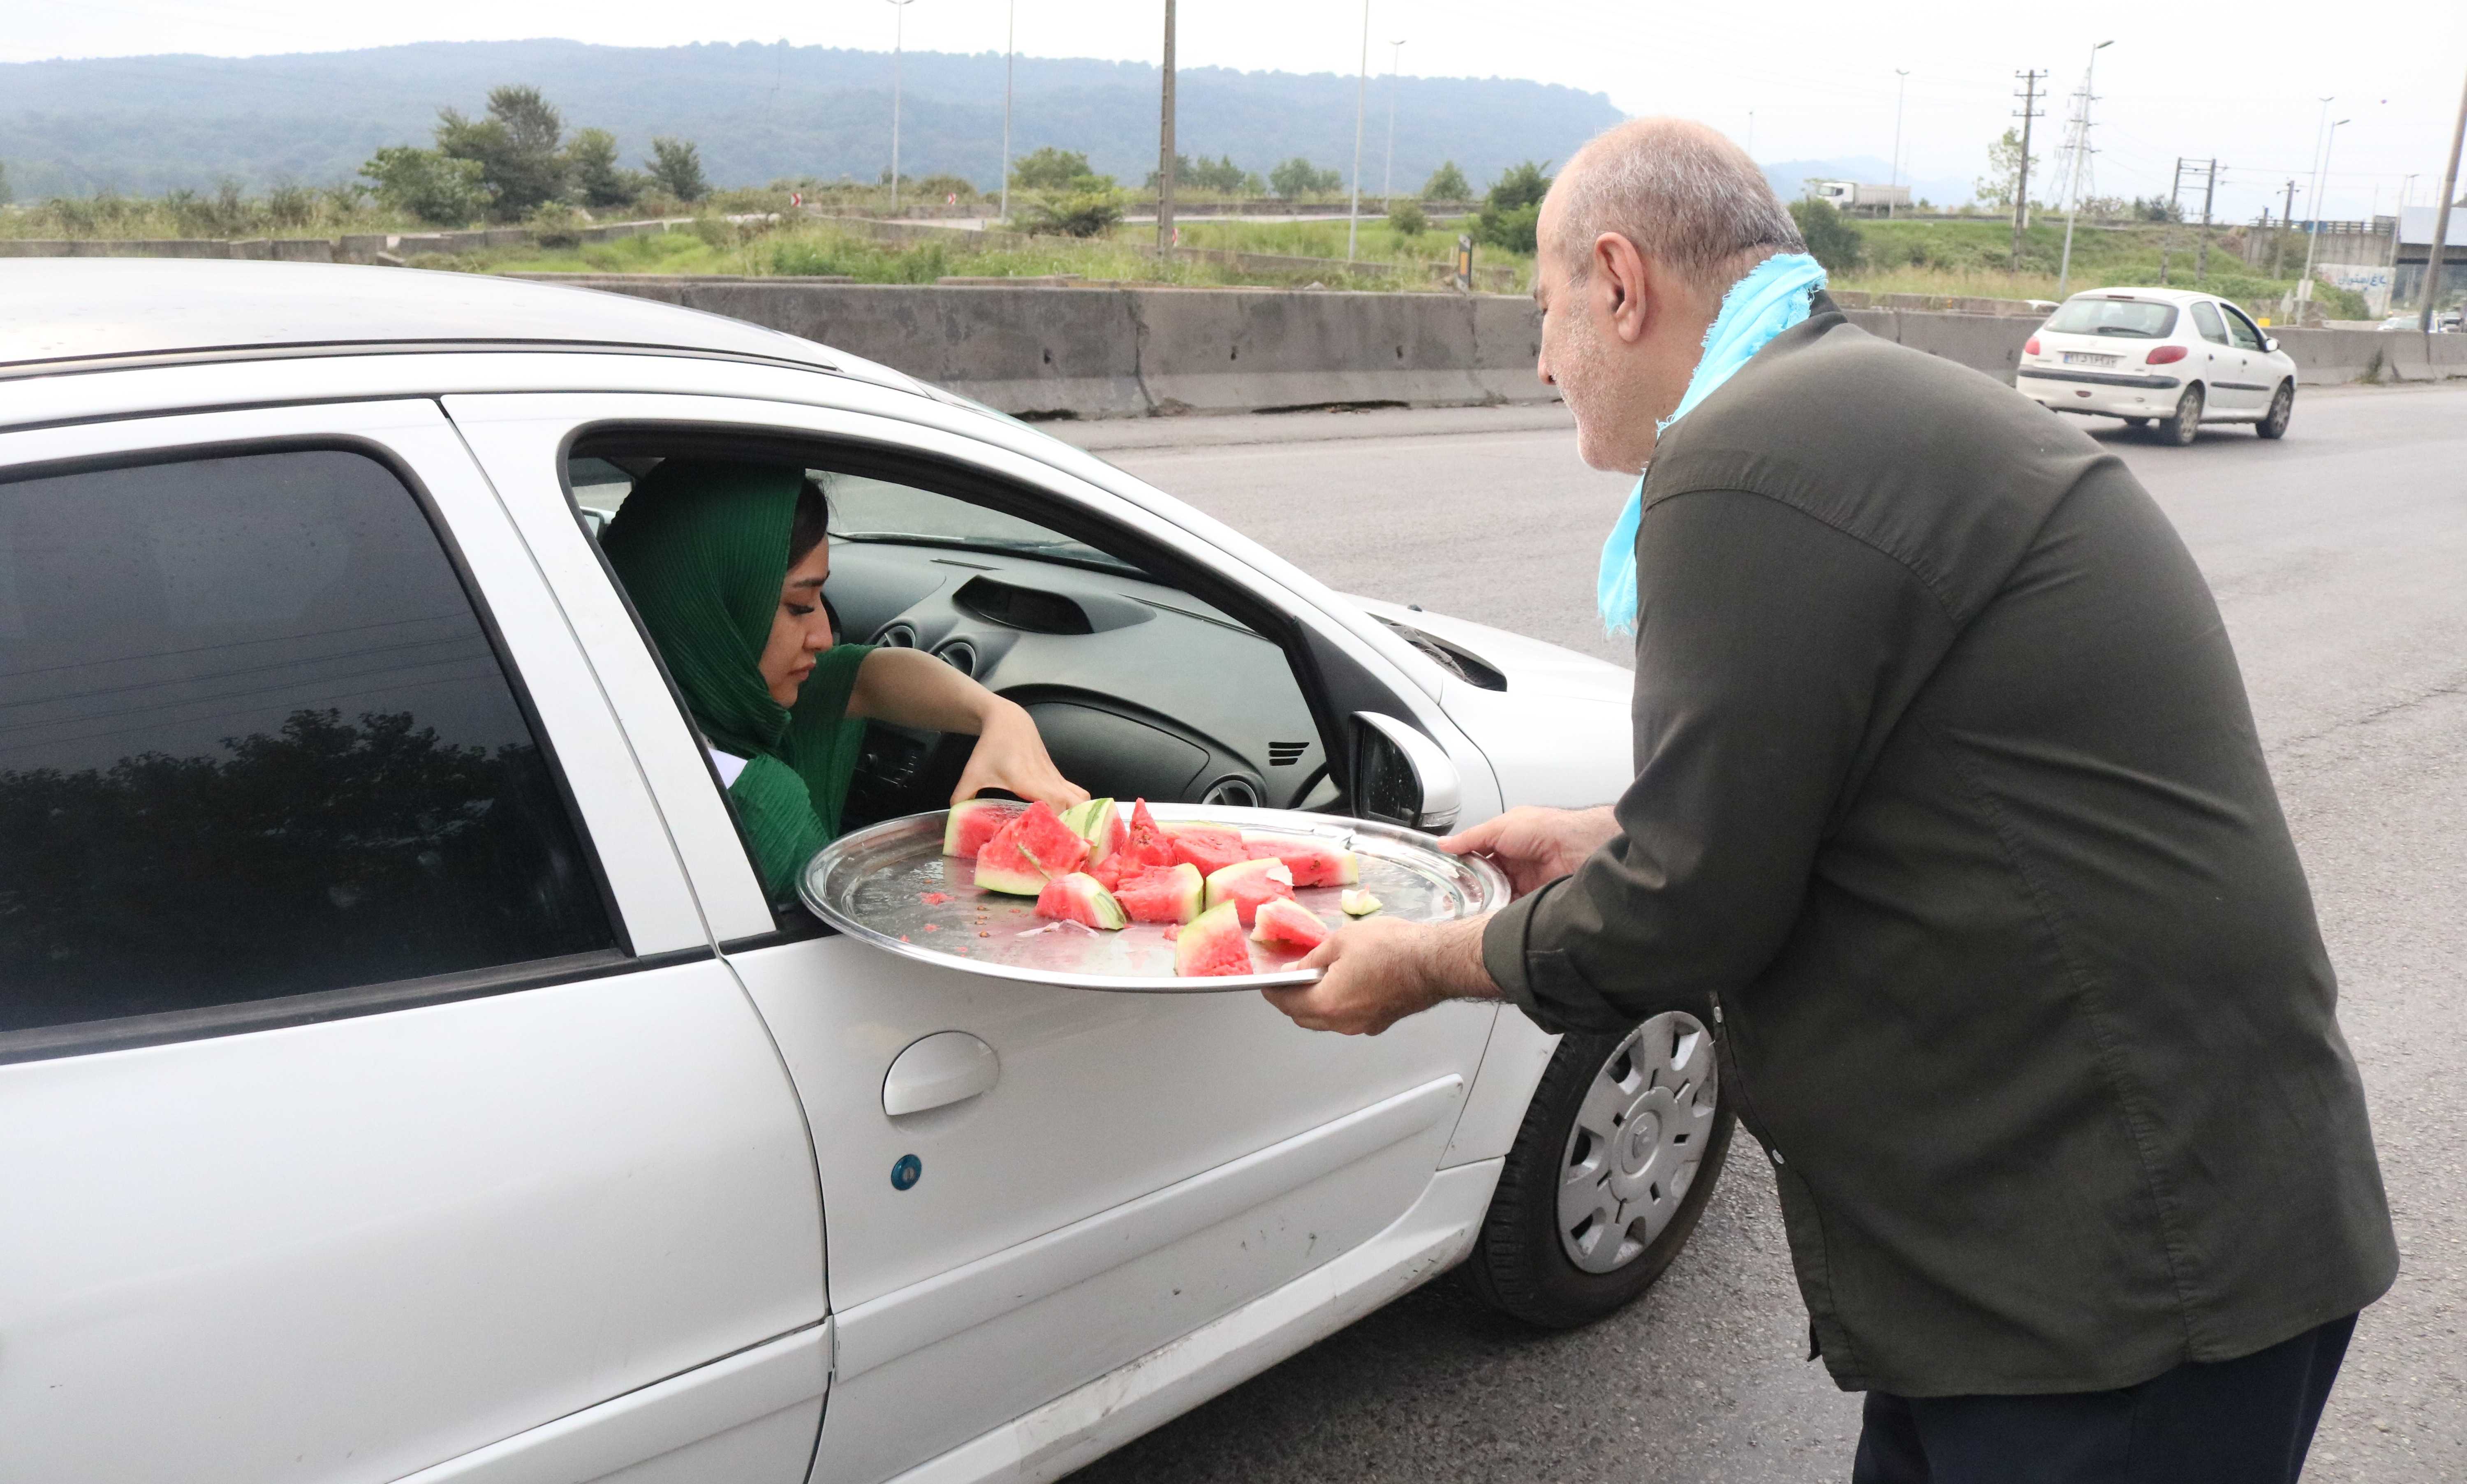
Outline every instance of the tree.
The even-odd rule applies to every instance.
[[[695,202],[709,194],[710,188],[700,164],[697,145],[662,135],[652,141],[653,157],[645,163],[654,183],[681,201]]]
[[[1268,182],[1279,197],[1291,200],[1308,194],[1332,192],[1343,188],[1343,176],[1334,169],[1318,169],[1304,157],[1296,156],[1279,164],[1269,172]]]
[[[7,204],[14,198],[8,182],[5,162],[0,162],[0,204]]]
[[[487,119],[470,120],[453,108],[441,109],[435,137],[439,150],[449,158],[476,162],[487,191],[490,216],[503,221],[521,220],[545,202],[563,198],[568,189],[567,159],[560,151],[561,115],[533,86],[506,84],[489,91]]]
[[[358,171],[373,183],[376,197],[385,207],[428,225],[461,227],[482,214],[488,202],[479,163],[446,156],[440,151],[410,146],[382,146]]]
[[[1454,160],[1448,160],[1425,182],[1419,196],[1425,200],[1466,201],[1475,194],[1469,182]]]
[[[1256,173],[1247,172],[1234,163],[1228,155],[1212,161],[1203,157],[1195,163],[1177,153],[1175,170],[1177,186],[1227,194],[1263,194],[1266,186]],[[1161,184],[1161,172],[1150,171],[1144,183],[1147,190],[1157,190]]]
[[[634,206],[648,182],[639,173],[620,168],[617,139],[611,132],[597,127],[578,130],[566,148],[566,163],[570,184],[583,205],[593,208],[619,208]]]
[[[1975,195],[1981,204],[2002,212],[2009,212],[2013,206],[2023,155],[2022,137],[2019,128],[2008,128],[1988,150],[1989,170],[1974,182]],[[2042,156],[2032,155],[2028,162],[2034,176],[2042,161]]]
[[[1012,186],[1022,190],[1059,190],[1071,188],[1077,181],[1094,178],[1086,156],[1083,152],[1062,150],[1049,145],[1018,159],[1013,164]]]
[[[1540,205],[1550,185],[1547,165],[1528,160],[1503,173],[1488,192],[1482,209],[1477,214],[1476,236],[1488,244],[1528,255],[1537,251],[1537,229]]]
[[[1865,258],[1864,238],[1858,227],[1829,202],[1813,198],[1794,201],[1788,207],[1808,251],[1829,274],[1859,268]]]
[[[2155,193],[2150,196],[2132,199],[2128,213],[2136,219],[2151,222],[2180,222],[2184,219],[2180,205]]]

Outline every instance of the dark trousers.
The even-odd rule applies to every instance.
[[[2140,1384],[2110,1391],[2054,1395],[1906,1398],[1879,1392],[1867,1393],[1851,1484],[2295,1484],[2356,1323],[2351,1315],[2250,1356],[2223,1362],[2183,1364]]]

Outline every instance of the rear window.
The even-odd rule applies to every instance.
[[[2177,310],[2173,305],[2155,302],[2089,297],[2069,300],[2044,326],[2047,331],[2146,339],[2164,339],[2175,327]]]

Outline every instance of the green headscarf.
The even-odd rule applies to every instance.
[[[781,599],[803,470],[774,465],[670,459],[640,481],[603,533],[600,543],[699,726],[713,745],[749,760],[728,790],[751,843],[764,888],[775,901],[793,895],[800,867],[838,832],[841,812],[861,749],[864,722],[846,713],[859,666],[872,646],[840,644],[820,656],[792,710],[773,701],[758,667]]]

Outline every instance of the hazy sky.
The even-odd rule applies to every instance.
[[[2223,218],[2247,218],[2292,175],[2309,185],[2324,94],[2340,128],[2321,214],[2345,218],[2393,207],[2411,171],[2413,202],[2431,201],[2467,68],[2467,2],[2389,0],[2353,10],[2270,0],[2230,9],[2146,4],[2027,5],[1916,0],[1861,7],[1803,0],[1683,4],[1561,0],[1509,7],[1495,0],[1371,0],[1371,69],[1385,72],[1397,38],[1406,74],[1522,77],[1605,93],[1626,112],[1691,115],[1728,130],[1765,160],[1893,152],[1897,68],[1909,69],[1903,145],[1906,176],[1972,178],[1984,168],[1984,148],[2009,122],[2018,69],[2050,69],[2049,156],[2092,43],[2116,38],[2098,59],[2094,173],[2100,193],[2163,193],[2177,154],[2221,159]],[[414,41],[561,36],[622,46],[751,40],[889,50],[894,11],[885,0],[543,3],[539,0],[426,0],[419,6],[344,6],[329,0],[80,0],[74,5],[24,5],[0,37],[0,61],[186,52],[227,55],[334,50]],[[1364,12],[1354,0],[1180,0],[1179,56],[1183,65],[1351,73],[1360,59]],[[1163,7],[1155,0],[1016,0],[1018,50],[1027,55],[1156,60]],[[1007,0],[916,0],[905,8],[905,43],[922,50],[1001,51]]]

